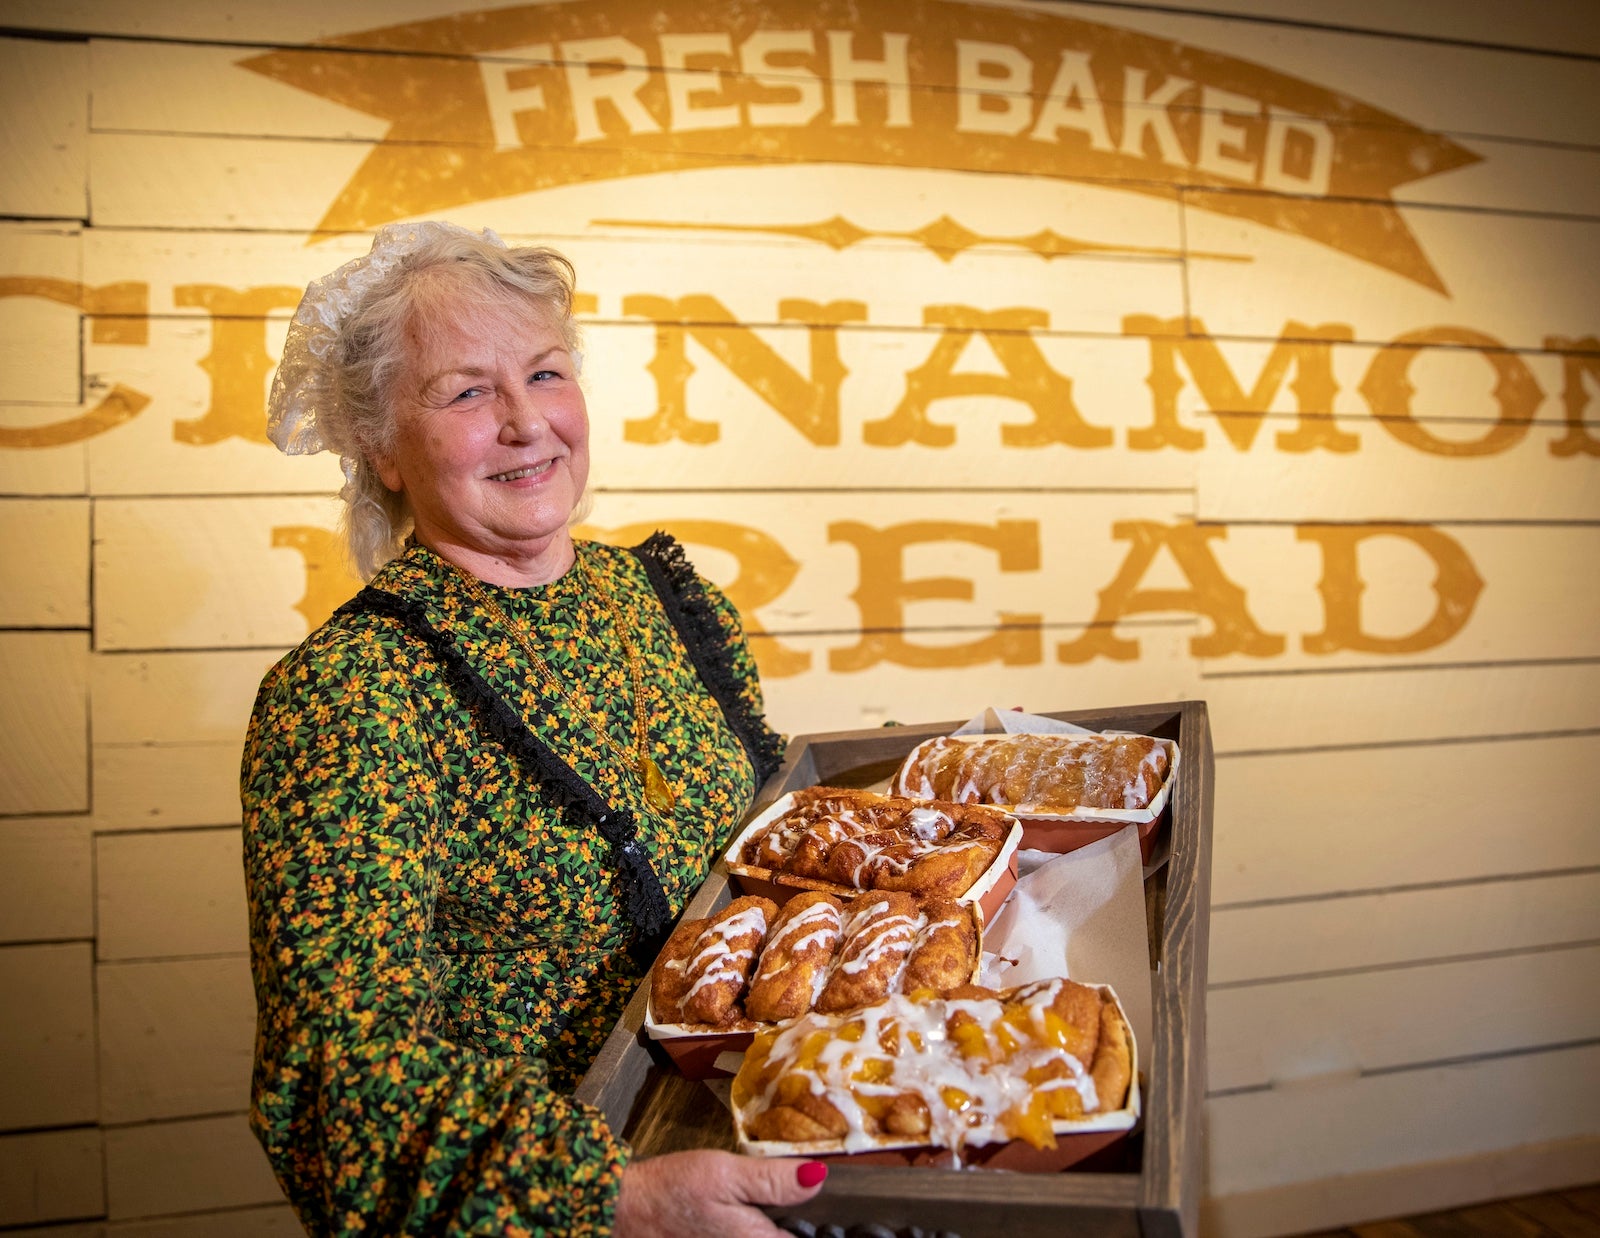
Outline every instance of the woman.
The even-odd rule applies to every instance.
[[[251,1120],[287,1193],[311,1233],[781,1234],[752,1204],[795,1204],[815,1193],[823,1168],[697,1151],[636,1162],[599,1116],[568,1097],[657,949],[776,761],[781,744],[762,719],[759,683],[734,610],[661,535],[631,552],[570,537],[588,477],[588,421],[578,375],[570,264],[547,249],[507,249],[493,236],[429,222],[383,228],[369,253],[310,286],[294,319],[271,396],[270,434],[285,451],[337,450],[345,465],[346,536],[369,586],[266,676],[243,755],[242,793],[258,1025]]]

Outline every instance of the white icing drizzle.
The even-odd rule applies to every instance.
[[[779,1028],[766,1057],[765,1084],[741,1109],[745,1125],[774,1104],[779,1084],[810,1051],[816,1058],[806,1075],[809,1092],[828,1101],[843,1117],[848,1127],[843,1143],[847,1151],[868,1150],[896,1137],[879,1129],[860,1101],[914,1094],[926,1105],[930,1127],[926,1142],[958,1152],[965,1146],[998,1142],[1013,1138],[1015,1123],[1037,1093],[1066,1089],[1077,1091],[1083,1113],[1093,1113],[1100,1105],[1093,1080],[1076,1057],[1047,1042],[1044,1015],[1064,981],[1052,980],[1014,992],[1009,998],[1026,1012],[1033,1039],[1006,1049],[996,1034],[1005,1007],[998,998],[913,1000],[901,995],[845,1014],[810,1014]],[[985,1038],[987,1054],[969,1057],[949,1034],[950,1022],[958,1013],[970,1016]],[[839,1031],[852,1022],[862,1025],[861,1036],[847,1039]],[[819,1049],[814,1042],[819,1032],[827,1038]]]
[[[731,980],[742,987],[755,951],[766,931],[766,916],[761,906],[753,906],[708,928],[699,938],[687,966],[691,984],[682,1001],[686,1004],[703,989]],[[730,944],[733,940],[755,933],[754,942],[751,946],[735,949]]]

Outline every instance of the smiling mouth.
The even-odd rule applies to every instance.
[[[547,460],[537,465],[521,468],[489,476],[489,480],[500,482],[507,482],[541,474],[549,470],[553,464],[553,460]]]

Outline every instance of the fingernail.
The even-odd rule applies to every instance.
[[[809,1189],[820,1184],[827,1178],[828,1168],[824,1163],[814,1161],[803,1163],[797,1170],[797,1181],[802,1188]]]

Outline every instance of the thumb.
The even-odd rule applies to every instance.
[[[796,1162],[792,1160],[740,1158],[742,1162],[741,1193],[746,1202],[758,1205],[780,1206],[797,1204],[811,1198],[818,1193],[827,1175],[827,1165],[817,1161]]]

